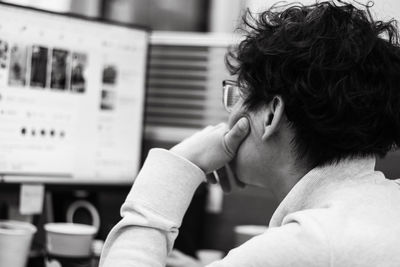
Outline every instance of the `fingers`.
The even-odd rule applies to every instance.
[[[219,179],[218,180],[218,175],[217,171],[213,171],[213,172],[207,175],[206,176],[207,183],[208,182],[212,184],[217,184]]]
[[[173,250],[168,256],[166,260],[166,266],[169,267],[174,267],[183,266],[182,264],[181,255],[178,250]]]
[[[167,258],[166,261],[166,266],[169,267],[198,267],[202,266],[197,260],[177,250],[173,250]]]
[[[233,170],[229,164],[226,164],[224,167],[214,172],[218,173],[217,174],[219,179],[218,180],[223,191],[223,192],[228,193],[232,192],[235,188],[244,188],[245,184],[239,180]]]
[[[237,150],[241,143],[247,135],[249,131],[249,122],[247,118],[244,117],[237,121],[237,122],[228,133],[224,136],[224,140],[223,144],[226,152],[232,157],[234,156]]]
[[[167,256],[171,259],[181,258],[185,256],[187,256],[178,250],[177,249],[173,249],[169,255]]]
[[[244,188],[246,186],[243,182],[239,180],[237,176],[230,165],[231,164],[226,164],[225,167],[225,171],[226,169],[227,176],[231,181],[231,183],[234,183],[237,187]]]
[[[223,169],[218,170],[218,174],[220,179],[219,180],[220,185],[224,193],[230,193],[232,190],[232,186],[231,181],[228,176],[228,173],[227,173],[225,168],[221,168]]]

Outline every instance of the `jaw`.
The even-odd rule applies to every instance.
[[[276,146],[257,143],[250,140],[246,140],[239,149],[237,154],[231,164],[233,170],[240,181],[245,184],[262,188],[269,190],[275,198],[279,201],[285,196],[298,181],[300,173],[295,164],[295,160],[292,155],[285,150],[285,146]]]
[[[269,162],[257,155],[256,151],[250,155],[246,153],[242,153],[239,151],[237,155],[231,163],[232,169],[236,175],[237,179],[240,182],[244,184],[264,188],[270,188],[270,183],[269,179],[272,174],[268,166]]]

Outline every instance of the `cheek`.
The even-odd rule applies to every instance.
[[[248,184],[252,184],[252,180],[253,180],[256,173],[258,173],[258,168],[257,163],[259,162],[259,158],[256,139],[254,137],[251,132],[247,138],[242,143],[233,162],[233,167],[237,177],[241,182]]]

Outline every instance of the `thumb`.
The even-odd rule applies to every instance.
[[[232,157],[234,156],[241,143],[247,135],[249,131],[249,122],[247,118],[243,117],[242,117],[225,135],[223,139],[224,140],[223,144],[224,144],[225,151]]]

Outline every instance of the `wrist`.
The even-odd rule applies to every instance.
[[[179,146],[175,146],[169,150],[169,152],[182,160],[187,162],[192,165],[194,165],[192,166],[199,169],[204,173],[206,173],[202,167],[201,167],[193,154],[180,148]]]

